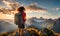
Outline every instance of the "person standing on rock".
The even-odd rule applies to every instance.
[[[18,13],[16,13],[14,19],[15,17],[15,24],[18,25],[19,31],[19,36],[23,36],[22,33],[23,35],[23,30],[25,27],[26,16],[25,9],[24,7],[20,7],[16,10],[18,10]]]

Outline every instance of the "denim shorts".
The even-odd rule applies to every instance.
[[[20,24],[19,23],[18,28],[20,28],[24,29],[25,27],[25,25],[24,24]]]

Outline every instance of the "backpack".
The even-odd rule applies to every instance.
[[[21,24],[23,23],[22,16],[22,14],[20,13],[16,13],[15,16],[15,23],[16,25]]]

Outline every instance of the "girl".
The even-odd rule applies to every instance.
[[[18,9],[18,13],[15,14],[15,24],[17,24],[19,29],[19,32],[20,36],[22,36],[24,27],[26,26],[24,25],[26,20],[26,15],[25,11],[24,13],[25,9],[24,7],[19,7]]]

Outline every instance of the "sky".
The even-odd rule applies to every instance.
[[[27,18],[35,17],[40,18],[40,17],[47,18],[54,18],[52,19],[60,17],[60,0],[0,0],[0,7],[3,6],[4,8],[8,8],[8,12],[9,10],[12,14],[11,10],[12,11],[16,12],[14,11],[17,7],[22,6],[24,6],[26,9],[26,11],[25,11],[27,15]],[[3,13],[5,13],[5,10],[3,10]],[[1,13],[1,9],[0,11]],[[6,13],[8,13],[7,11]]]
[[[34,3],[38,5],[36,6],[47,9],[47,11],[46,12],[48,13],[43,13],[45,12],[41,13],[37,12],[33,12],[29,15],[33,16],[31,15],[38,16],[44,17],[51,18],[49,17],[54,18],[60,17],[60,0],[16,0],[19,2],[25,5],[34,4]],[[29,11],[28,10],[28,12],[29,12]]]
[[[34,3],[38,5],[36,6],[47,9],[47,13],[37,13],[35,12],[30,14],[32,14],[36,16],[40,16],[49,18],[47,17],[51,18],[49,17],[54,18],[60,17],[60,0],[16,0],[19,2],[24,4],[25,5],[33,4]],[[35,15],[35,14],[36,14],[37,15]]]

